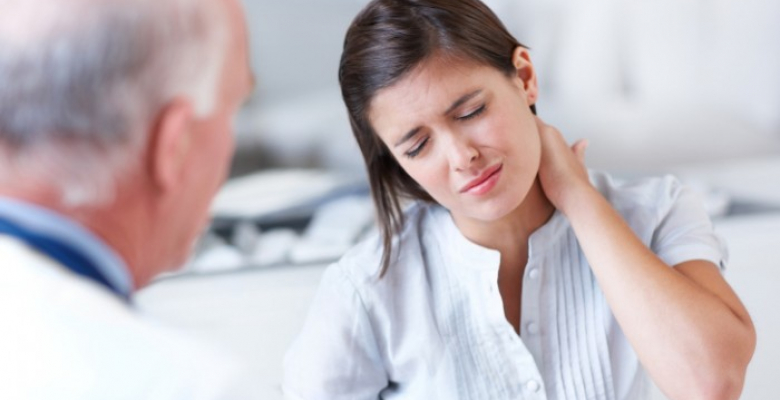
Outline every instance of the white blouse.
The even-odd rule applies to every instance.
[[[471,243],[457,229],[448,211],[440,206],[419,203],[407,210],[405,227],[395,244],[399,252],[383,278],[378,277],[382,246],[378,234],[356,247],[325,271],[303,330],[285,357],[283,389],[288,399],[453,399],[571,399],[635,400],[648,398],[649,381],[635,353],[615,319],[565,216],[559,212],[529,237],[529,257],[523,278],[520,337],[506,320],[497,284],[500,253]],[[593,183],[634,230],[638,237],[670,266],[698,258],[723,266],[727,254],[698,198],[672,177],[647,179],[631,183],[616,182],[605,174],[591,173]]]

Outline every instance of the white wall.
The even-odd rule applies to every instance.
[[[780,3],[770,0],[729,1],[725,0],[596,0],[585,2],[566,0],[519,0],[513,3],[513,18],[522,39],[533,45],[543,87],[541,108],[549,112],[548,118],[571,136],[591,138],[593,164],[611,168],[658,170],[668,165],[721,161],[725,159],[780,154],[780,59]]]
[[[291,99],[324,89],[333,88],[337,85],[337,70],[344,33],[352,18],[360,10],[362,3],[356,0],[243,0],[245,9],[248,16],[254,69],[260,78],[260,99],[272,103]]]
[[[518,38],[531,48],[543,88],[539,106],[541,116],[560,128],[568,138],[588,137],[591,142],[589,162],[594,167],[620,171],[658,171],[677,166],[753,157],[780,155],[780,2],[767,0],[594,0],[586,2],[570,0],[493,0],[489,2]],[[360,158],[351,136],[339,94],[336,75],[343,37],[352,18],[366,2],[362,0],[245,0],[252,36],[253,63],[261,84],[255,100],[242,117],[239,130],[246,149],[263,151],[270,164],[289,166],[324,166],[347,170],[361,170]]]

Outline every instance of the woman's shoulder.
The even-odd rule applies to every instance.
[[[670,175],[628,178],[621,178],[602,171],[590,171],[590,178],[592,183],[617,210],[622,213],[635,212],[648,212],[654,214],[663,214],[671,208],[679,198],[685,189],[684,185],[675,177]]]
[[[433,221],[442,211],[440,206],[420,201],[416,201],[404,209],[404,223],[400,232],[394,236],[392,241],[393,253],[390,265],[384,278],[392,279],[392,275],[398,273],[400,268],[413,266],[415,260],[420,253],[420,242],[426,230],[433,225]],[[375,283],[379,280],[384,249],[382,235],[378,229],[374,228],[366,236],[350,249],[331,267],[339,270],[348,277],[356,284],[362,286],[369,283]]]
[[[636,179],[619,179],[602,172],[591,172],[591,179],[595,187],[602,193],[638,236],[657,253],[663,253],[663,246],[670,247],[684,244],[686,236],[693,243],[711,242],[711,248],[718,249],[722,247],[713,232],[712,224],[703,199],[699,193],[683,184],[676,178],[670,175],[655,177],[644,177]]]

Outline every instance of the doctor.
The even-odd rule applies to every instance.
[[[228,391],[240,370],[228,357],[144,319],[133,310],[131,293],[149,283],[155,276],[182,264],[198,234],[205,228],[210,200],[225,178],[233,149],[231,120],[252,87],[243,14],[238,0],[0,0],[0,297],[0,399],[189,399],[244,398]]]

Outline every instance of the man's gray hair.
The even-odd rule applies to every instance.
[[[218,0],[0,0],[0,186],[17,178],[57,185],[67,206],[89,204],[110,198],[114,193],[114,186],[123,173],[138,164],[153,119],[163,106],[180,95],[191,100],[198,116],[208,116],[216,105],[220,79],[224,67],[228,28],[224,7]]]

